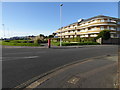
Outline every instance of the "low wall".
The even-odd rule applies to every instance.
[[[100,39],[97,40],[98,43],[103,44],[117,44],[118,45],[119,44],[120,46],[120,38],[111,38],[107,40],[104,40],[100,38]]]

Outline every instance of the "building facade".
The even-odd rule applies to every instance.
[[[110,31],[111,35],[111,38],[117,38],[119,37],[119,33],[118,33],[120,30],[120,20],[117,18],[106,16],[102,15],[98,15],[100,16],[96,16],[88,19],[81,19],[77,21],[79,22],[76,22],[67,26],[63,27],[62,27],[55,32],[56,33],[56,37],[61,38],[59,37],[63,38],[67,38],[82,37],[89,37],[87,38],[92,37],[97,37],[98,33],[103,30],[110,30],[111,32]]]

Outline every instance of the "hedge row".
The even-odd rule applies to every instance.
[[[95,38],[84,38],[77,37],[73,38],[63,38],[62,41],[65,42],[95,42],[96,41]],[[60,39],[58,38],[54,38],[51,40],[56,41],[60,41]]]
[[[95,42],[84,42],[72,43],[66,42],[62,42],[62,46],[68,46],[81,45],[101,45],[99,43]],[[52,45],[59,46],[60,46],[60,42],[52,42]]]

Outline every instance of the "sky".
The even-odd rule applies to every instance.
[[[44,34],[45,35],[49,35],[56,31],[59,27],[60,29],[60,2],[4,2],[0,5],[2,5],[2,23],[0,27],[0,36],[3,37],[23,36],[34,35]],[[78,21],[78,19],[82,19],[81,18],[85,19],[93,17],[99,15],[104,15],[114,17],[118,17],[118,3],[116,2],[63,2],[62,11],[62,26],[65,26]],[[4,27],[2,27],[2,24],[4,24]]]

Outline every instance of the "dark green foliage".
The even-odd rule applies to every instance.
[[[5,40],[5,42],[10,42],[10,40]]]
[[[104,40],[108,40],[110,37],[110,30],[104,30],[100,32],[96,38],[96,39],[103,38]]]
[[[53,36],[57,35],[55,34],[57,33],[52,33]]]
[[[54,36],[53,35],[49,35],[48,38],[54,38]]]
[[[46,37],[42,34],[38,35],[41,37]]]
[[[74,43],[66,42],[62,42],[62,46],[68,46],[81,45],[99,45],[99,43],[95,42],[78,42]],[[51,44],[56,46],[60,46],[60,42],[52,42]]]
[[[85,41],[90,42],[95,42],[95,38],[84,38],[77,37],[73,38],[63,38],[62,41],[65,42],[87,42]]]
[[[37,39],[35,40],[34,41],[35,44],[40,44],[41,42],[41,40],[39,39]]]

